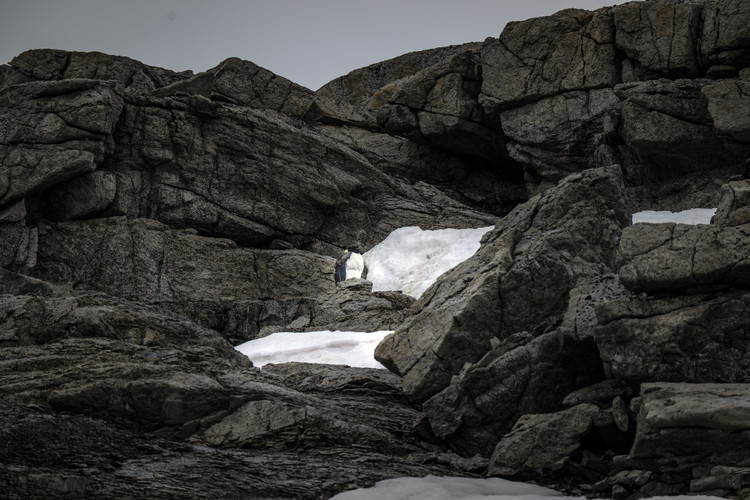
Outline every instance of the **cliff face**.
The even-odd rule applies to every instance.
[[[648,0],[592,11],[572,10],[508,25],[497,39],[409,54],[352,72],[313,92],[244,60],[229,59],[203,74],[174,73],[121,57],[50,50],[26,51],[0,70],[0,409],[4,416],[0,482],[12,498],[39,495],[112,497],[190,495],[326,498],[335,492],[397,475],[486,474],[540,481],[579,493],[627,498],[684,491],[747,494],[750,387],[748,304],[750,109],[750,7],[742,0]],[[356,242],[368,250],[397,227],[417,225],[424,229],[477,227],[496,224],[475,256],[447,273],[417,301],[396,292],[371,293],[366,286],[333,287],[333,258]],[[280,329],[306,331],[324,329],[397,330],[378,347],[377,357],[394,372],[293,364],[257,370],[230,346]],[[719,206],[711,226],[629,225],[632,211]]]

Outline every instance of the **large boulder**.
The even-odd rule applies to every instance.
[[[98,52],[76,52],[52,49],[36,49],[26,51],[14,58],[10,63],[12,70],[6,78],[5,85],[23,83],[33,80],[52,81],[68,79],[90,79],[104,81],[117,81],[124,87],[127,93],[132,95],[148,92],[192,76],[192,71],[177,73],[173,71],[146,65],[138,61],[125,57],[106,54]]]
[[[680,210],[703,206],[715,206],[720,194],[720,187],[729,177],[743,173],[750,149],[744,144],[735,140],[731,134],[742,134],[742,118],[732,121],[729,114],[724,122],[715,120],[710,109],[716,115],[717,95],[724,86],[711,80],[696,79],[660,80],[617,85],[614,92],[622,102],[618,131],[620,144],[615,145],[616,155],[622,163],[631,199],[635,205],[642,208]],[[741,110],[741,96],[733,100]]]
[[[709,72],[734,73],[741,69],[750,66],[750,30],[750,6],[742,0],[716,0],[705,5],[703,17],[703,29],[700,47],[702,61]]]
[[[615,250],[620,233],[630,216],[618,166],[591,170],[569,176],[555,188],[518,207],[484,238],[482,246],[475,255],[442,276],[418,301],[419,312],[381,342],[376,351],[376,358],[389,368],[404,377],[404,389],[414,400],[422,402],[445,388],[466,363],[478,361],[490,350],[492,338],[503,340],[515,332],[543,330],[545,324],[565,311],[570,290],[580,278],[604,272],[614,266]]]
[[[178,95],[199,95],[216,101],[225,102],[262,109],[271,109],[290,116],[301,117],[307,110],[314,97],[313,92],[251,62],[231,57],[215,67],[186,80],[182,80],[153,91],[152,95],[163,97]]]
[[[701,35],[703,3],[695,1],[658,0],[647,2],[629,2],[613,8],[614,22],[616,29],[616,47],[628,57],[624,63],[623,80],[628,81],[636,79],[649,79],[648,76],[660,75],[672,77],[690,77],[699,75],[699,60],[697,49]]]
[[[122,89],[117,83],[92,80],[73,79],[61,81],[34,82],[13,86],[0,90],[0,156],[2,160],[0,174],[0,205],[92,171],[102,164],[107,153],[111,153],[113,146],[113,132],[123,107]]]
[[[750,381],[749,349],[750,333],[747,328],[750,295],[745,292],[734,291],[721,294],[699,294],[660,298],[636,296],[612,301],[597,308],[599,324],[595,329],[595,337],[607,375],[635,386],[643,382],[662,381],[706,383],[711,382],[733,383]]]
[[[306,115],[306,119],[319,122],[354,125],[366,128],[377,128],[377,112],[395,90],[392,83],[415,74],[462,51],[481,45],[476,43],[455,46],[450,46],[408,53],[398,57],[355,70],[326,84],[316,92],[316,97]]]
[[[499,111],[568,91],[596,89],[613,86],[620,81],[620,68],[616,62],[615,29],[612,14],[607,8],[592,12],[575,9],[567,9],[550,16],[509,23],[497,39],[490,39],[482,46],[483,78],[480,103],[491,116]]]
[[[478,48],[458,54],[396,83],[394,93],[377,114],[378,124],[387,132],[465,155],[490,160],[497,160],[507,155],[504,140],[497,124],[490,121],[477,101],[482,80],[481,64]]]
[[[394,229],[406,225],[435,225],[438,220],[449,226],[470,227],[486,216],[428,187],[424,188],[388,175],[373,166],[365,157],[300,123],[270,109],[254,109],[211,101],[199,95],[143,102],[126,106],[115,138],[118,146],[104,168],[115,173],[117,178],[117,194],[107,213],[152,218],[177,228],[192,227],[204,234],[230,238],[246,246],[282,248],[306,248],[333,256],[356,239],[366,248],[378,243]]]
[[[527,104],[514,107],[500,113],[502,128],[508,139],[508,148],[511,158],[523,165],[528,188],[533,192],[538,192],[554,185],[565,176],[583,169],[598,167],[601,163],[596,153],[605,131],[612,127],[612,115],[620,108],[620,103],[611,89],[598,89],[589,91],[574,91],[561,93]]]

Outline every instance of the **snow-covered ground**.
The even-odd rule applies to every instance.
[[[367,279],[373,283],[373,291],[396,290],[417,298],[441,275],[473,255],[480,247],[480,241],[483,235],[494,228],[493,226],[471,229],[423,230],[416,226],[397,228],[384,240],[363,255],[368,269]]]
[[[716,211],[716,208],[695,208],[679,212],[661,211],[644,211],[633,214],[632,219],[633,224],[640,223],[655,223],[672,222],[684,224],[710,224],[712,218]]]
[[[235,348],[250,358],[257,368],[269,363],[282,363],[292,361],[314,363],[339,364],[367,368],[385,368],[374,357],[374,350],[378,344],[390,331],[365,332],[325,331],[299,333],[293,332],[280,332],[241,344]]]
[[[560,493],[550,489],[530,484],[509,481],[497,478],[479,479],[452,477],[442,477],[428,476],[424,478],[398,478],[379,482],[374,487],[348,491],[334,496],[330,500],[521,500],[548,500],[552,498],[560,500],[585,500],[585,497],[563,497]],[[689,500],[722,500],[718,497],[706,496],[681,496],[677,497],[653,497],[652,500],[680,499]]]

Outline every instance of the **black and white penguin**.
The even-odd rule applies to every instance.
[[[361,254],[361,249],[357,246],[352,246],[352,250],[347,249],[335,263],[334,282],[335,280],[336,285],[348,279],[361,278],[365,268],[364,260]]]

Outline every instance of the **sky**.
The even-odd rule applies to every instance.
[[[620,0],[67,0],[0,0],[0,64],[6,63],[23,51],[36,48],[52,48],[80,51],[96,51],[131,57],[150,65],[176,70],[206,71],[230,56],[251,61],[314,91],[330,80],[359,68],[413,51],[483,40],[488,37],[497,37],[507,22],[545,15],[570,7],[593,9],[625,2]]]

